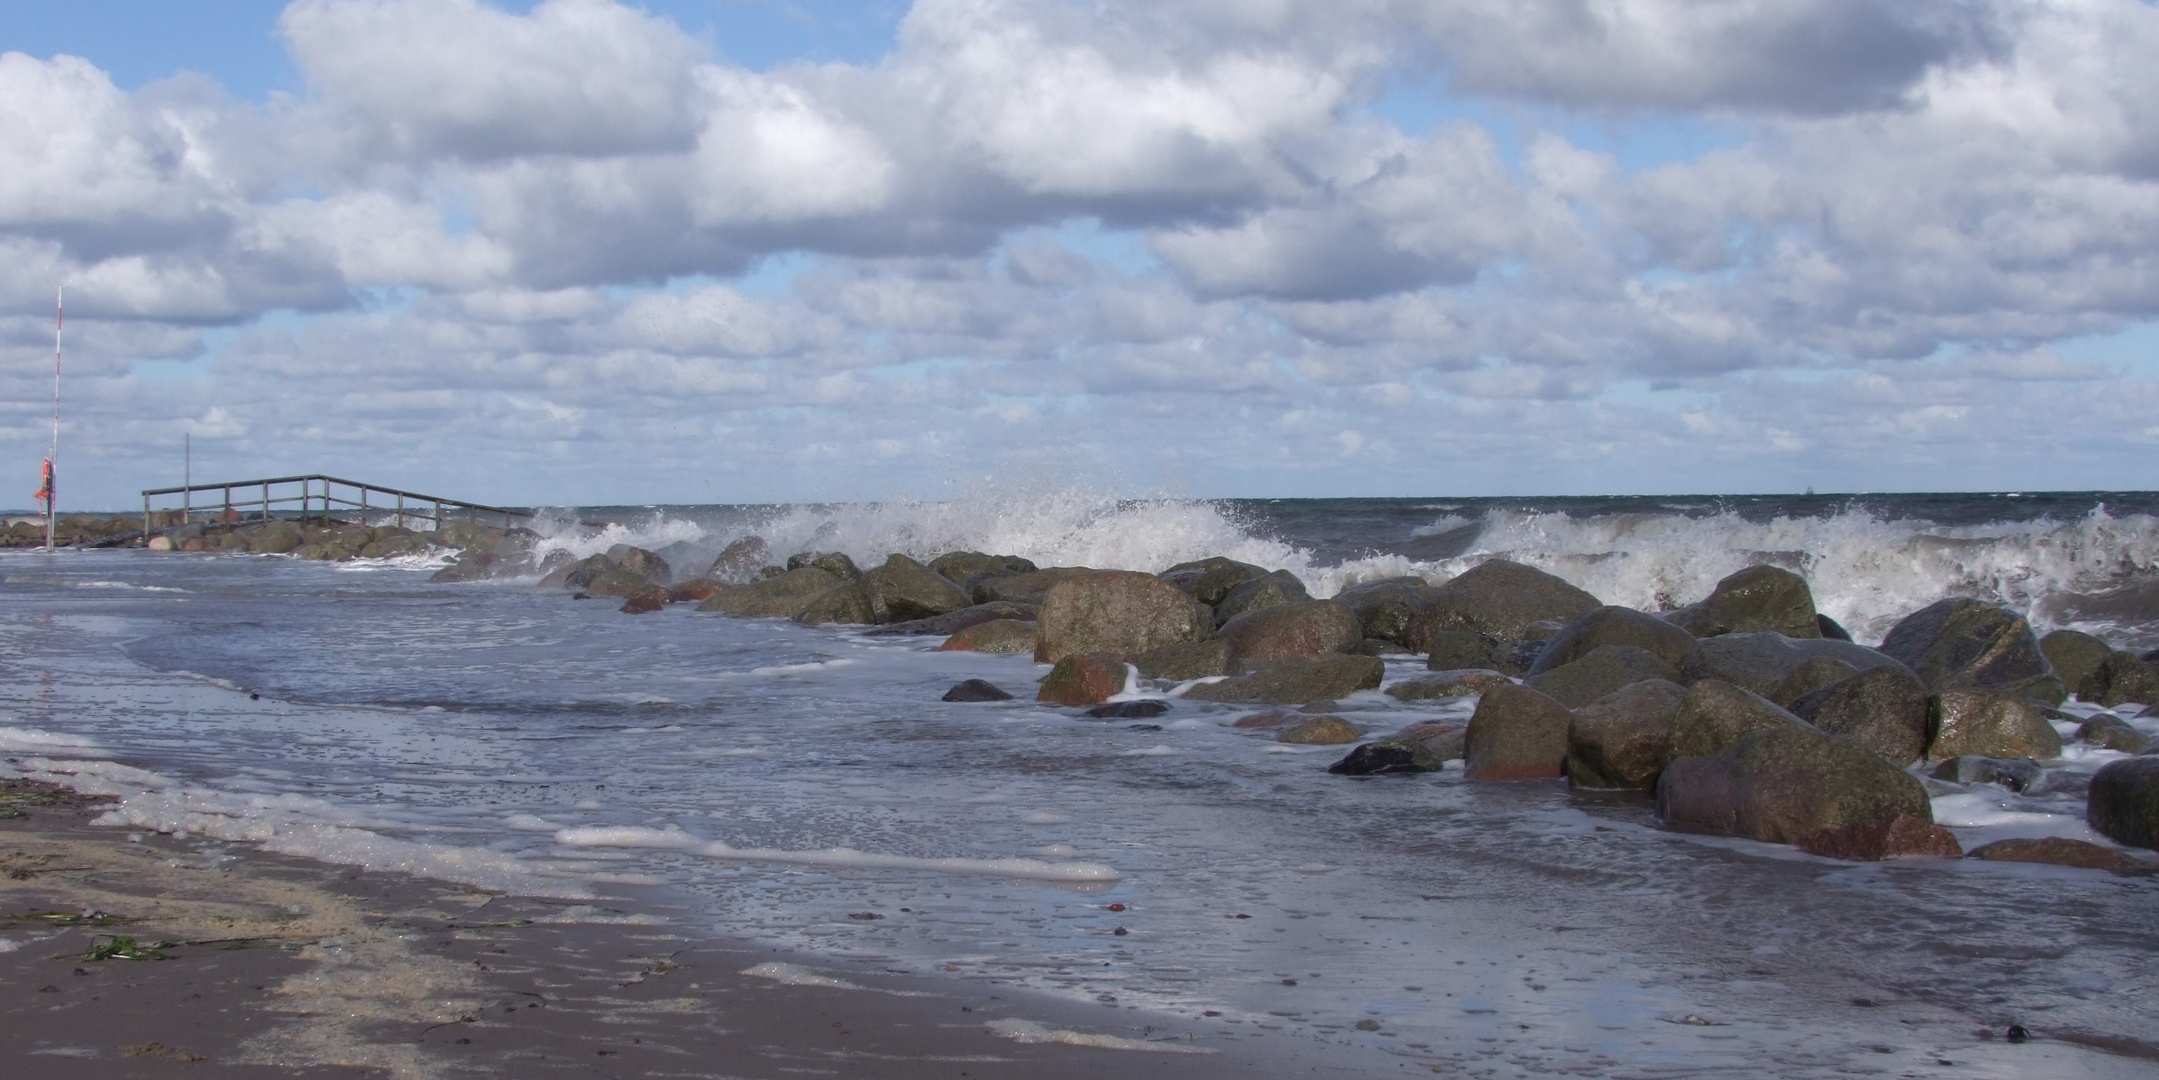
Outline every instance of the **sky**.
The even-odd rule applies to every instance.
[[[1247,497],[2151,489],[2159,457],[2159,7],[2145,0],[692,0],[194,0],[80,0],[0,9],[0,466],[24,508],[51,440],[54,298],[66,288],[59,468],[62,510],[129,508],[142,488],[178,483],[187,444],[197,480],[325,472],[468,500],[518,505],[824,501],[1072,488],[1134,496]]]

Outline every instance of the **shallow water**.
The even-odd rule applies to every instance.
[[[1041,670],[1024,658],[934,653],[926,642],[698,615],[680,607],[641,619],[520,584],[431,586],[424,567],[336,567],[281,559],[109,553],[12,556],[0,563],[0,748],[14,767],[124,794],[127,820],[492,885],[575,895],[618,882],[656,883],[689,900],[712,929],[853,962],[1019,983],[1102,1003],[1192,1016],[1219,1040],[1286,1036],[1470,1074],[2150,1075],[2158,892],[2150,880],[1982,862],[1849,866],[1766,845],[1664,833],[1639,799],[1577,795],[1558,784],[1469,785],[1457,773],[1350,781],[1323,772],[1335,750],[1295,750],[1226,726],[1241,710],[1187,704],[1144,726],[1018,703],[959,705],[936,700],[953,681],[980,676],[1023,694]],[[1479,531],[1545,563],[1607,566],[1596,545],[1621,534],[1755,541],[1736,510],[1620,521],[1517,508],[1485,511]],[[1166,506],[1145,511],[1168,532],[1121,555],[1097,537],[1092,564],[1171,556],[1187,541],[1274,545],[1315,585],[1365,572],[1326,558],[1289,512]],[[1957,563],[1967,582],[2037,579],[2054,570],[2006,571],[2011,538],[2144,537],[2150,519],[2092,516],[1922,528],[1886,515],[1797,519],[1799,532],[1903,528],[1906,539],[1991,530],[1990,554]],[[2076,798],[1971,790],[1936,804],[1968,844],[2001,834],[2088,836]],[[1345,715],[1376,731],[1467,707],[1399,703],[1373,692],[1345,702]],[[710,510],[667,517],[678,566],[738,529]],[[1907,556],[1850,597],[1939,591],[1941,564]],[[2085,541],[2111,582],[2152,558],[2144,540]],[[1680,583],[1708,573],[1645,543],[1630,555]],[[1614,572],[1583,585],[1624,603],[1641,574]],[[2043,1036],[2018,1048],[1976,1037],[2015,1022]],[[874,547],[893,529],[848,518],[852,529]],[[1329,528],[1377,528],[1302,508]],[[1397,555],[1336,556],[1376,571]],[[2061,773],[2089,772],[2105,754],[2064,763]]]

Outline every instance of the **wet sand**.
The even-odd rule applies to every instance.
[[[1136,1010],[1098,1009],[987,985],[856,970],[684,932],[651,897],[575,902],[475,892],[462,886],[277,856],[238,846],[91,825],[98,801],[30,781],[0,780],[0,1061],[0,1075],[44,1078],[549,1076],[965,1078],[1342,1076],[1424,1072],[1424,1067],[1345,1047],[1334,1050],[1282,1037],[1280,1046],[1237,1044]]]

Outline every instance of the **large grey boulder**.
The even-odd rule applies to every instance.
[[[1797,729],[1816,730],[1798,717],[1762,697],[1720,680],[1701,680],[1691,686],[1673,718],[1667,759],[1713,755],[1748,733],[1761,730]]]
[[[667,585],[672,583],[672,571],[665,559],[651,551],[628,545],[614,545],[607,553],[608,558],[617,568],[638,576],[656,585]]]
[[[1817,835],[1869,824],[1886,824],[1904,816],[1932,823],[1931,803],[1921,781],[1855,742],[1796,723],[1750,731],[1712,755],[1679,757],[1666,766],[1657,784],[1657,811],[1668,826],[1683,830],[1748,837],[1774,843],[1799,843]]]
[[[2130,754],[2138,754],[2153,746],[2156,740],[2120,718],[2110,713],[2102,713],[2091,717],[2082,724],[2078,731],[2078,739],[2083,743]]]
[[[1668,760],[1672,722],[1687,694],[1686,688],[1666,680],[1644,680],[1624,687],[1574,711],[1568,738],[1566,773],[1572,785],[1590,789],[1651,789]]]
[[[1791,711],[1826,732],[1852,738],[1892,763],[1908,764],[1922,757],[1929,738],[1930,693],[1917,677],[1898,665],[1861,672],[1847,679],[1799,698],[1791,707]]]
[[[1757,564],[1721,579],[1708,598],[1670,613],[1667,618],[1700,639],[1728,634],[1768,632],[1796,638],[1817,638],[1821,635],[1811,590],[1804,577],[1779,567]]]
[[[1425,595],[1431,588],[1423,579],[1415,577],[1399,577],[1360,583],[1341,590],[1333,599],[1350,607],[1359,619],[1364,637],[1386,641],[1417,650],[1411,628],[1416,616],[1425,609]]]
[[[1183,680],[1235,674],[1241,669],[1232,657],[1229,642],[1218,638],[1167,645],[1133,656],[1131,660],[1145,678]]]
[[[1942,600],[1908,616],[1891,630],[1879,650],[1903,663],[1933,690],[2007,689],[2058,705],[2066,695],[2026,620],[2012,611],[1974,599],[1954,598]]]
[[[1217,556],[1178,564],[1163,572],[1161,577],[1195,599],[1212,607],[1221,604],[1231,591],[1248,581],[1268,575],[1268,571],[1255,565]]]
[[[2099,665],[2076,684],[2071,684],[2080,699],[2110,707],[2127,703],[2150,704],[2159,703],[2159,674],[2135,653],[2123,650],[2113,650]]]
[[[1629,645],[1603,645],[1568,663],[1546,670],[1527,679],[1526,685],[1556,699],[1571,708],[1579,708],[1633,683],[1650,680],[1678,683],[1681,677],[1678,669],[1653,652]]]
[[[1516,677],[1526,674],[1528,664],[1518,662],[1512,643],[1502,643],[1489,635],[1473,631],[1450,630],[1431,632],[1423,641],[1420,647],[1428,652],[1427,665],[1430,670],[1492,669]],[[1537,646],[1541,651],[1543,643],[1538,641]]]
[[[1465,776],[1480,780],[1518,780],[1556,778],[1563,776],[1572,714],[1562,702],[1527,686],[1508,685],[1494,688],[1482,696],[1467,728],[1465,747]]]
[[[835,624],[850,625],[865,625],[873,622],[875,617],[871,597],[860,582],[850,581],[838,585],[812,600],[792,617],[795,622],[808,626]]]
[[[770,551],[765,541],[760,537],[753,535],[739,538],[726,546],[713,561],[704,576],[728,584],[747,584],[758,579],[760,570],[770,562]]]
[[[628,570],[618,567],[611,567],[592,578],[581,587],[582,592],[591,597],[624,598],[652,587],[654,583]]]
[[[1007,601],[1039,607],[1049,590],[1057,584],[1104,572],[1084,567],[1052,567],[1018,574],[985,576],[975,580],[971,590],[971,599],[977,604]]]
[[[839,577],[819,568],[806,566],[752,583],[733,587],[712,596],[697,606],[699,612],[715,612],[744,617],[791,617],[819,597],[842,583]]]
[[[2051,759],[2061,757],[2062,741],[2041,706],[2015,692],[1996,690],[1952,690],[1934,695],[1929,704],[1929,741],[1926,760],[1939,761],[1966,755],[2000,758]]]
[[[1001,620],[1034,621],[1037,611],[1034,606],[1005,601],[996,601],[971,606],[925,618],[892,623],[867,631],[871,636],[882,636],[914,634],[947,636],[982,623]]]
[[[1204,639],[1212,631],[1212,619],[1205,607],[1154,575],[1125,571],[1092,571],[1057,582],[1046,590],[1037,613],[1038,639],[1036,661],[1053,663],[1069,655],[1091,653],[1130,657],[1165,646]]]
[[[1432,634],[1447,631],[1471,631],[1504,642],[1520,641],[1528,624],[1544,620],[1567,622],[1599,606],[1596,597],[1547,572],[1504,559],[1491,559],[1429,590],[1425,595],[1425,608],[1413,621],[1411,648],[1429,652]]]
[[[1016,556],[992,555],[971,551],[945,553],[932,560],[926,568],[954,584],[971,595],[973,584],[982,579],[995,576],[1009,576],[1033,572],[1039,569],[1032,561]]]
[[[2119,843],[2135,847],[2159,848],[2159,757],[2140,756],[2113,762],[2101,768],[2092,780],[2088,795],[2087,821],[2094,830]]]
[[[1624,645],[1644,649],[1676,667],[1684,662],[1697,646],[1696,639],[1686,631],[1660,618],[1634,609],[1616,606],[1603,606],[1582,614],[1549,640],[1528,673],[1531,677],[1578,659],[1604,645]]]
[[[2081,696],[2083,682],[2104,664],[2113,650],[2103,640],[2083,632],[2064,629],[2051,632],[2040,639],[2039,645],[2054,671],[2067,688]]]
[[[1942,760],[1930,775],[1935,779],[1964,784],[1992,783],[2018,793],[2037,786],[2045,772],[2037,762],[2029,758],[1999,758],[1965,755]]]
[[[813,567],[824,570],[845,581],[857,581],[861,576],[861,571],[851,558],[843,552],[824,552],[806,551],[789,556],[784,569],[791,570],[807,567]]]
[[[1229,643],[1232,656],[1240,661],[1299,656],[1317,656],[1354,651],[1362,641],[1361,629],[1353,611],[1348,606],[1332,600],[1306,601],[1273,605],[1239,615],[1221,626],[1219,636]]]
[[[1245,581],[1231,590],[1215,606],[1214,618],[1218,627],[1240,615],[1283,604],[1307,601],[1311,599],[1301,580],[1287,571],[1278,570]]]
[[[1358,691],[1377,688],[1384,675],[1384,663],[1373,656],[1334,655],[1319,657],[1295,657],[1265,660],[1249,664],[1250,673],[1214,683],[1195,686],[1183,696],[1190,700],[1236,703],[1301,704],[1338,699]]]
[[[917,561],[902,554],[891,554],[883,565],[861,575],[861,584],[868,597],[875,622],[888,623],[930,619],[972,607],[970,597],[956,585]]]
[[[1859,671],[1885,667],[1901,669],[1903,665],[1880,652],[1848,642],[1831,639],[1796,639],[1777,632],[1735,632],[1701,640],[1680,665],[1686,682],[1715,677],[1784,704]]]
[[[1399,701],[1435,700],[1478,696],[1496,687],[1511,684],[1512,680],[1497,671],[1486,669],[1457,669],[1438,672],[1428,677],[1404,681],[1388,687],[1385,693]]]

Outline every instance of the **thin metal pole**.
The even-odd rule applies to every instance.
[[[266,482],[263,486],[263,493],[262,520],[266,522],[270,521],[270,485]]]
[[[404,507],[404,495],[400,492],[397,497],[396,508],[396,527],[403,529],[405,520]]]
[[[60,426],[60,403],[62,356],[62,334],[64,326],[64,283],[56,284],[55,362],[54,371],[54,405],[51,444],[47,464],[55,478],[43,485],[46,489],[46,549],[48,553],[54,550],[57,500],[57,442]]]
[[[186,432],[184,436],[183,504],[183,514],[181,525],[186,525],[191,515],[191,497],[192,493],[191,468],[191,432]]]

